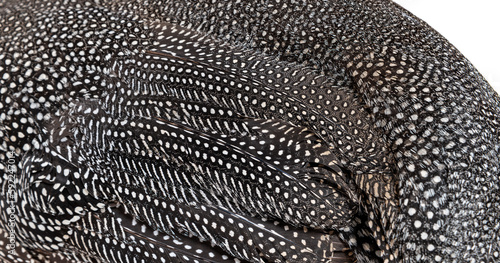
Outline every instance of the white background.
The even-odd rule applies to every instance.
[[[418,17],[425,21],[432,27],[442,34],[446,38],[466,56],[488,81],[495,90],[500,94],[500,0],[395,0],[393,1],[398,3]]]

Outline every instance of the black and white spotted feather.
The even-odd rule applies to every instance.
[[[494,262],[500,260],[499,127],[500,99],[481,76],[456,49],[422,21],[388,0],[286,1],[203,0],[199,1],[5,1],[0,1],[0,158],[2,168],[0,208],[0,258],[6,262],[425,262]]]

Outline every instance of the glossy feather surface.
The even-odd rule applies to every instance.
[[[3,240],[0,259],[10,262],[168,262],[450,262],[492,262],[500,260],[499,133],[500,99],[473,66],[450,44],[426,24],[390,1],[261,1],[76,1],[0,2],[0,136],[0,158],[7,172],[15,161],[15,173],[6,172],[1,179],[0,230]],[[15,233],[15,252],[9,250],[10,234]]]

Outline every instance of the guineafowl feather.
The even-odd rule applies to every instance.
[[[3,171],[0,181],[0,259],[4,262],[490,262],[500,261],[500,132],[500,98],[465,57],[427,24],[390,0],[277,0],[269,1],[211,0],[93,1],[89,0],[23,1],[0,0],[0,165]]]

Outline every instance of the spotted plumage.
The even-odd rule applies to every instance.
[[[492,262],[500,261],[499,133],[500,99],[468,61],[454,47],[423,22],[389,0],[283,1],[202,0],[198,1],[6,1],[0,1],[0,163],[2,167],[0,209],[0,259],[9,262],[267,262]]]

